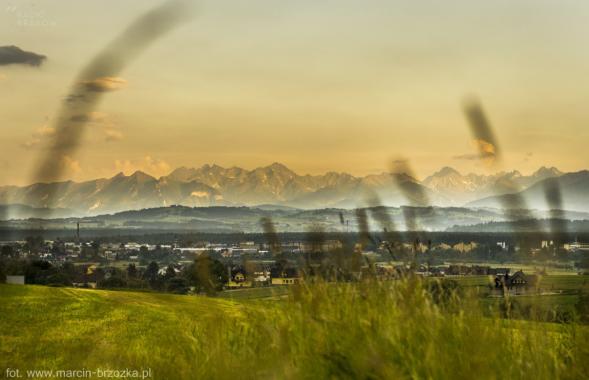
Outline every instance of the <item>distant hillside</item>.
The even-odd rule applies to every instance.
[[[74,230],[79,221],[83,229],[135,229],[191,231],[200,232],[263,232],[260,223],[261,218],[270,217],[279,232],[304,232],[319,226],[327,232],[354,231],[358,229],[355,209],[331,208],[308,210],[280,207],[266,207],[226,206],[198,207],[174,206],[144,209],[82,218],[29,219],[0,222],[0,228],[21,229],[43,228],[57,230],[67,229]],[[366,208],[370,230],[377,231],[386,228],[390,230],[406,230],[405,215],[413,214],[418,229],[442,231],[454,226],[468,226],[482,223],[507,221],[507,216],[499,209],[472,209],[456,207],[441,208],[437,207],[404,207],[380,207]],[[572,219],[589,219],[589,213],[565,212],[566,217]],[[528,217],[530,213],[523,211],[513,213],[523,219]],[[549,212],[538,212],[537,218],[550,218]],[[391,224],[381,225],[381,220],[390,220]],[[340,214],[344,219],[345,225],[341,224]]]
[[[496,232],[557,232],[584,233],[589,232],[589,220],[574,220],[574,221],[558,219],[543,219],[539,221],[521,220],[510,222],[503,221],[499,222],[490,222],[471,225],[458,225],[448,228],[447,231],[452,232],[483,232],[487,233]],[[538,223],[540,226],[540,231],[537,230]]]
[[[4,205],[0,204],[0,220],[4,220],[8,216],[17,219],[40,218],[49,218],[75,216],[82,216],[82,213],[76,211],[71,209],[64,209],[40,208],[19,204]]]
[[[577,172],[565,174],[557,178],[539,181],[528,188],[518,193],[518,195],[508,194],[490,197],[471,202],[466,205],[468,207],[496,207],[507,204],[514,204],[513,200],[519,197],[525,199],[529,207],[537,209],[549,209],[546,197],[546,188],[550,181],[557,184],[561,193],[562,205],[562,209],[575,210],[580,211],[589,212],[589,171],[586,170]]]

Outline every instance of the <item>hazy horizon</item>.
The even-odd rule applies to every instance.
[[[194,19],[159,39],[112,81],[91,119],[80,151],[63,163],[67,170],[64,176],[78,181],[107,176],[122,171],[142,170],[158,177],[177,167],[211,163],[252,168],[279,161],[298,173],[320,174],[329,171],[348,172],[357,176],[388,171],[390,162],[399,156],[408,159],[417,178],[423,178],[443,166],[452,166],[462,173],[498,171],[468,157],[475,152],[461,106],[462,97],[475,92],[483,103],[502,149],[502,171],[517,169],[528,174],[541,166],[555,166],[566,172],[582,170],[589,161],[586,101],[589,89],[585,73],[589,57],[583,45],[589,7],[587,3],[538,1],[474,3],[463,0],[444,2],[301,2],[287,5],[258,0],[251,2],[200,2]],[[56,113],[80,69],[139,15],[160,2],[134,0],[122,4],[38,1],[8,3],[0,12],[0,30],[5,45],[46,56],[40,65],[0,64],[0,92],[4,105],[0,110],[4,146],[0,154],[0,184],[29,184],[33,165],[54,133]]]

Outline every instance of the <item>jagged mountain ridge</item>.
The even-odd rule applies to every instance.
[[[486,197],[519,192],[536,183],[545,179],[558,177],[564,174],[555,167],[542,167],[529,176],[522,175],[519,171],[501,172],[489,175],[473,174],[462,175],[454,169],[449,167],[445,167],[423,180],[422,184],[427,187],[446,196],[448,198],[454,200],[458,204],[462,204]]]
[[[198,206],[219,206],[271,204],[301,208],[318,208],[333,207],[350,208],[368,205],[377,198],[384,205],[397,206],[412,203],[399,188],[399,184],[410,189],[409,198],[413,192],[424,194],[432,204],[442,206],[454,206],[487,196],[514,192],[527,187],[542,179],[563,174],[555,168],[542,168],[530,176],[522,176],[519,172],[501,173],[489,176],[471,174],[463,175],[451,168],[444,168],[428,177],[422,182],[408,175],[384,173],[359,177],[344,173],[331,172],[321,175],[300,175],[278,162],[267,166],[249,170],[236,167],[226,168],[216,165],[205,165],[199,168],[177,168],[168,175],[156,178],[139,171],[130,175],[118,174],[113,177],[80,182],[39,183],[23,187],[9,186],[0,187],[0,204],[20,204],[35,207],[63,208],[94,215],[129,210],[173,205]],[[57,195],[53,204],[48,204],[49,196],[52,192]]]

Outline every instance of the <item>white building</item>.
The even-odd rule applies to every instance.
[[[9,275],[7,276],[6,277],[6,284],[23,285],[25,284],[25,277],[22,275]]]
[[[580,243],[577,241],[573,242],[575,243],[564,244],[564,249],[568,251],[575,252],[581,251],[585,252],[589,252],[589,243]]]

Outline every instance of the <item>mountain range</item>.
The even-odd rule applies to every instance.
[[[104,178],[82,182],[67,181],[52,183],[38,183],[27,186],[0,186],[0,205],[19,205],[42,209],[57,208],[71,211],[73,215],[95,215],[130,210],[176,205],[195,207],[208,206],[247,206],[270,205],[309,209],[322,208],[351,208],[381,204],[389,206],[412,205],[423,205],[423,197],[427,198],[429,204],[440,206],[494,207],[502,201],[499,197],[520,192],[531,199],[530,207],[546,209],[542,191],[542,182],[551,179],[562,183],[563,198],[566,206],[573,210],[589,210],[587,195],[589,172],[563,173],[555,168],[543,167],[527,177],[516,171],[487,175],[471,174],[463,175],[450,167],[445,167],[421,181],[406,174],[384,173],[359,177],[344,173],[329,172],[322,175],[300,175],[279,163],[250,170],[236,167],[226,168],[216,165],[205,165],[199,168],[178,167],[168,175],[156,178],[140,171],[127,175],[120,173],[111,178]],[[19,218],[18,213],[5,212],[7,217]],[[50,194],[55,194],[53,203],[49,204]]]

